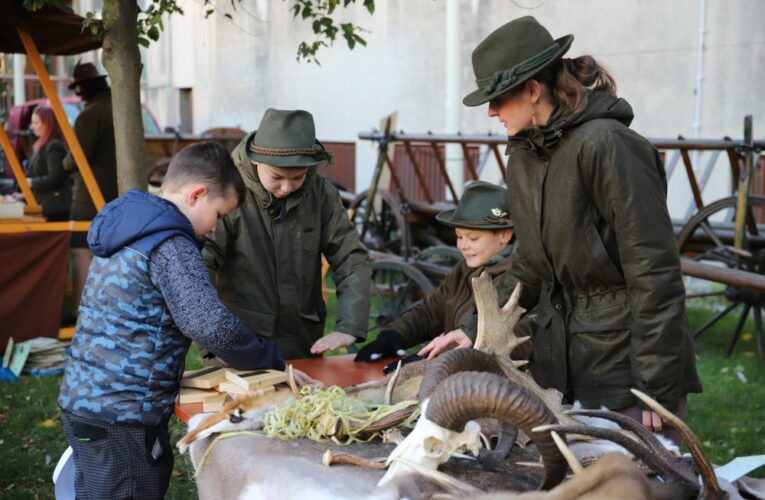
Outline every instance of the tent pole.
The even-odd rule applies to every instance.
[[[31,190],[25,174],[14,151],[8,135],[7,135],[4,122],[0,128],[0,143],[17,181],[27,203],[27,207],[25,207],[25,212],[32,214],[40,214],[42,210]]]
[[[57,120],[91,197],[97,210],[101,209],[105,203],[103,196],[80,144],[68,120],[58,95],[37,49],[35,42],[27,31],[17,26],[17,31],[29,58],[39,78],[40,82],[47,97],[50,101]]]

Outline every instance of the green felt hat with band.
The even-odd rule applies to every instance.
[[[457,208],[439,213],[436,218],[440,223],[452,227],[487,230],[508,229],[513,228],[513,223],[509,216],[509,199],[508,192],[505,188],[483,181],[476,181],[466,187],[461,197]]]
[[[316,138],[313,116],[308,112],[301,110],[277,110],[269,107],[266,111],[256,132],[247,146],[247,155],[254,162],[282,168],[304,168],[331,161],[331,155]]]
[[[472,63],[478,89],[469,94],[462,100],[466,106],[477,106],[483,104],[513,88],[517,87],[561,59],[572,43],[574,35],[568,35],[554,40],[548,31],[531,15],[511,21],[494,31],[476,47],[472,54]]]

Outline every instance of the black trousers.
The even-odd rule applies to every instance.
[[[78,500],[125,499],[162,499],[167,489],[173,468],[173,456],[169,441],[167,425],[151,426],[113,424],[72,415],[62,410],[62,421],[67,441],[73,449],[73,456],[76,468],[75,479],[75,491]]]

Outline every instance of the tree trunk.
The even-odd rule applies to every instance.
[[[142,68],[136,29],[138,9],[136,0],[104,0],[103,17],[105,21],[105,31],[102,60],[110,78],[112,93],[112,104],[116,147],[118,186],[120,195],[133,188],[147,191],[146,155],[140,96],[140,76]]]

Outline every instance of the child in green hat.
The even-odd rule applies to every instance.
[[[337,191],[331,182],[317,173],[317,165],[331,160],[331,156],[316,138],[313,117],[308,111],[267,109],[257,131],[248,135],[233,152],[233,158],[245,182],[247,190],[244,202],[239,208],[219,221],[214,232],[207,240],[203,252],[209,269],[225,304],[254,331],[276,343],[281,354],[287,359],[304,358],[366,339],[370,300],[368,253],[348,217]],[[330,263],[337,292],[335,331],[323,337],[326,311],[322,296],[321,255]]]
[[[423,342],[430,342],[416,354],[431,359],[450,347],[471,347],[475,341],[477,321],[471,283],[471,279],[485,271],[496,281],[510,266],[509,256],[512,250],[513,224],[509,217],[508,193],[506,189],[483,181],[477,181],[466,187],[457,208],[440,213],[435,217],[441,223],[454,228],[457,240],[457,247],[465,259],[455,266],[436,291],[383,329],[375,340],[361,349],[354,360],[369,362],[380,358],[406,354],[405,350]]]

